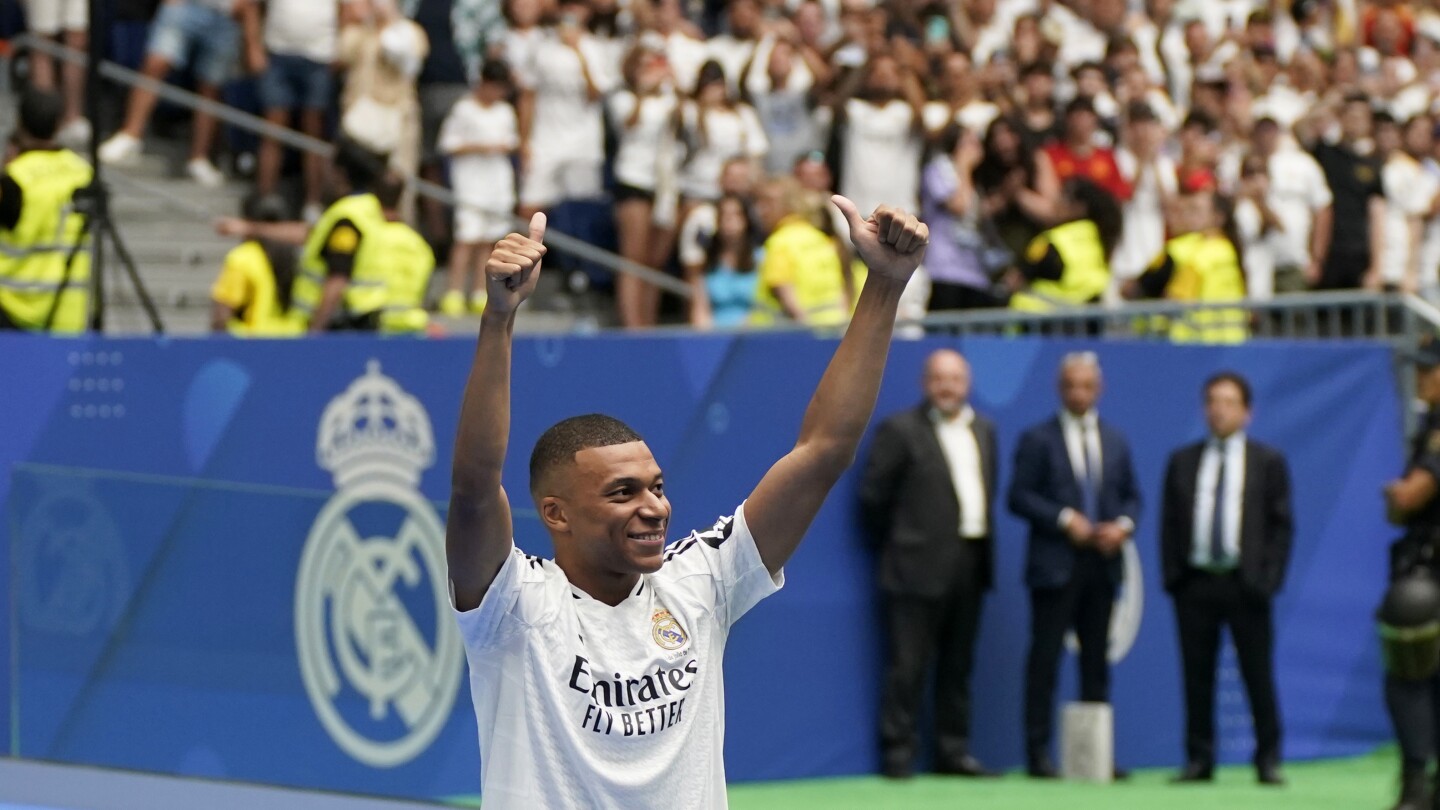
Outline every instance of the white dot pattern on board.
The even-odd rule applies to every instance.
[[[67,362],[70,366],[93,367],[93,371],[87,369],[86,373],[71,377],[67,384],[71,402],[66,410],[72,419],[108,419],[125,417],[126,411],[121,394],[125,389],[125,382],[117,367],[123,363],[123,354],[118,351],[72,351],[67,354]]]

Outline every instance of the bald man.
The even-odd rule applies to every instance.
[[[964,776],[990,776],[969,749],[970,704],[969,681],[984,592],[991,587],[993,576],[992,521],[997,455],[994,425],[969,407],[970,364],[957,351],[941,348],[927,358],[922,380],[924,400],[916,407],[894,415],[881,424],[874,437],[861,488],[862,515],[873,542],[879,550],[880,584],[886,595],[889,652],[880,719],[882,771],[888,778],[910,777],[918,745],[917,716],[928,668],[936,664],[936,772]]]

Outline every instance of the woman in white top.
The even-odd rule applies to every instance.
[[[680,175],[679,186],[685,211],[701,202],[713,202],[721,196],[719,178],[725,162],[734,157],[745,157],[755,160],[763,158],[768,152],[768,139],[752,106],[737,101],[729,91],[723,69],[717,61],[709,60],[701,67],[693,94],[681,109],[681,138],[687,153]]]
[[[677,156],[673,137],[678,105],[673,78],[665,53],[642,42],[627,55],[622,68],[625,88],[612,95],[608,104],[612,127],[619,139],[614,162],[614,209],[621,256],[651,268],[663,268],[673,247],[674,233],[673,195]],[[621,325],[628,328],[654,326],[658,319],[659,289],[628,273],[616,277],[616,309]]]

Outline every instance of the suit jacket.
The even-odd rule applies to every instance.
[[[926,404],[890,417],[880,425],[873,440],[860,487],[861,517],[872,539],[880,548],[879,574],[881,586],[888,592],[938,598],[946,592],[957,572],[961,542],[979,542],[982,555],[981,577],[986,590],[993,584],[993,536],[997,449],[994,425],[977,413],[972,425],[978,449],[991,534],[980,541],[959,539],[960,506],[950,469],[929,414],[931,406]]]
[[[1244,584],[1254,591],[1269,596],[1277,593],[1283,584],[1292,545],[1293,527],[1290,480],[1287,462],[1279,451],[1264,444],[1246,439],[1245,474],[1241,507],[1239,573]],[[1199,470],[1206,442],[1198,442],[1176,450],[1169,459],[1165,478],[1161,525],[1162,572],[1166,591],[1174,592],[1194,570],[1190,565],[1194,539],[1194,509]]]
[[[1075,565],[1076,548],[1059,524],[1059,515],[1066,508],[1084,512],[1084,498],[1082,488],[1074,473],[1067,450],[1061,421],[1058,415],[1027,430],[1020,439],[1015,456],[1015,469],[1009,493],[1009,511],[1030,523],[1025,581],[1030,588],[1057,588],[1069,582]],[[1098,516],[1091,516],[1094,522],[1113,522],[1123,517],[1138,525],[1141,501],[1127,440],[1115,427],[1100,419],[1098,428],[1101,450],[1101,486],[1098,495]],[[1123,564],[1119,554],[1109,561],[1108,569],[1112,580],[1117,583],[1123,578]]]

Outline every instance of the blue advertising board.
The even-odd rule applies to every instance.
[[[473,342],[341,338],[307,341],[54,339],[0,335],[0,494],[9,553],[0,556],[6,615],[0,637],[12,665],[0,669],[3,753],[68,762],[410,797],[446,797],[478,790],[478,745],[457,639],[445,607],[442,536],[453,436]],[[1372,612],[1383,588],[1386,540],[1378,489],[1402,464],[1401,411],[1388,349],[1378,345],[1264,344],[1214,348],[1117,342],[932,338],[894,344],[876,418],[917,403],[922,359],[940,345],[961,348],[974,364],[974,405],[998,422],[1004,483],[1019,432],[1056,411],[1055,370],[1064,351],[1095,348],[1105,369],[1102,413],[1130,437],[1145,503],[1136,541],[1136,572],[1123,598],[1113,681],[1118,758],[1126,766],[1169,765],[1181,760],[1181,691],[1173,612],[1158,582],[1159,483],[1169,451],[1204,434],[1200,382],[1220,368],[1244,372],[1257,390],[1252,435],[1286,452],[1293,472],[1297,534],[1289,581],[1276,606],[1276,667],[1290,759],[1365,752],[1387,738]],[[504,474],[509,493],[525,493],[529,448],[548,425],[575,413],[606,412],[637,427],[665,470],[675,536],[729,513],[791,443],[835,340],[792,335],[518,338],[515,344],[512,442]],[[852,470],[834,492],[787,570],[787,586],[740,622],[727,651],[727,773],[738,781],[872,772],[878,763],[876,724],[883,640],[872,550],[858,528]],[[1021,705],[1028,602],[1021,580],[1025,528],[1003,510],[997,512],[997,589],[986,602],[974,680],[974,750],[987,763],[1012,767],[1022,761]],[[1222,674],[1219,727],[1225,760],[1250,757],[1248,712],[1230,659]],[[516,502],[516,542],[528,552],[549,556],[551,545],[523,494]],[[1061,696],[1075,695],[1073,665],[1065,664]]]

